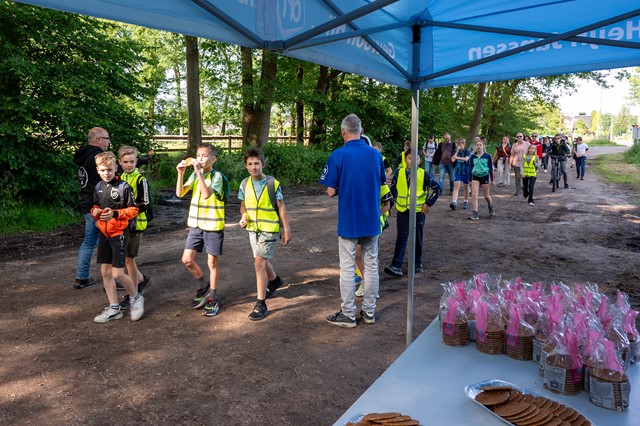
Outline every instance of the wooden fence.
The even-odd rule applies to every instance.
[[[153,140],[154,146],[160,146],[154,150],[160,152],[181,152],[187,150],[188,140],[188,135],[154,135]],[[224,136],[202,135],[202,143],[210,143],[221,149],[226,150],[230,152],[242,149],[242,136]],[[286,136],[274,136],[268,138],[269,142],[273,142],[283,144],[296,144],[296,137],[288,135]],[[304,145],[308,145],[309,141],[309,137],[303,137]]]

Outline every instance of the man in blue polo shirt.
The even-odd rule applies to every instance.
[[[380,188],[386,181],[383,159],[379,151],[371,147],[361,138],[362,130],[361,120],[354,114],[350,114],[342,120],[341,129],[344,146],[332,152],[325,166],[319,183],[327,187],[327,195],[331,197],[338,195],[338,227],[337,231],[339,240],[341,309],[338,313],[327,316],[327,321],[332,324],[350,328],[356,326],[355,284],[354,279],[356,247],[360,242],[364,264],[364,294],[360,314],[364,322],[370,324],[375,323],[376,296],[379,282],[378,265],[378,239],[380,232]]]

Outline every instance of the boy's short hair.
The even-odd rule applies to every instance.
[[[108,166],[110,165],[114,167],[115,167],[117,162],[116,158],[114,154],[110,152],[103,152],[95,156],[96,167],[104,166]]]
[[[457,144],[463,143],[462,144],[466,145],[466,140],[463,138],[458,138],[456,141]]]
[[[124,145],[118,151],[118,155],[119,159],[121,159],[125,156],[129,155],[133,155],[137,157],[139,153],[137,149],[133,147]]]
[[[373,142],[372,145],[372,147],[377,148],[380,150],[382,150],[382,144],[379,142]]]
[[[255,147],[250,147],[252,148],[249,148],[245,151],[243,157],[245,165],[247,161],[250,157],[255,157],[259,158],[263,165],[264,163],[265,165],[265,159],[263,151],[259,148]]]
[[[217,149],[213,144],[209,143],[200,143],[202,144],[198,145],[197,149],[203,148],[207,148],[209,149],[212,156],[217,156]]]

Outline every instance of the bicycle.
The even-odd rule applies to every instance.
[[[552,170],[551,174],[552,182],[552,192],[556,192],[555,191],[557,187],[558,189],[560,180],[561,175],[560,162],[561,158],[564,158],[561,156],[553,156],[552,154],[551,158],[552,162]]]

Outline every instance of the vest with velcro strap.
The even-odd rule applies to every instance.
[[[265,185],[258,197],[253,184],[253,179],[248,178],[244,190],[244,202],[248,217],[247,230],[257,232],[267,232],[276,233],[280,232],[280,218],[276,209],[277,205],[272,204],[267,185]],[[269,176],[267,179],[273,179],[274,193],[277,193],[280,183],[279,181]]]
[[[397,192],[396,207],[397,211],[403,212],[409,209],[409,188],[407,184],[406,168],[400,168],[398,171],[398,175],[396,185]],[[419,206],[426,203],[427,193],[424,189],[424,171],[418,168],[417,171],[417,179],[418,183],[416,189],[416,205]]]
[[[225,207],[225,203],[216,196],[216,194],[212,194],[209,198],[205,199],[202,195],[199,188],[198,180],[196,179],[192,185],[193,195],[190,206],[187,225],[194,228],[198,228],[207,231],[219,231],[224,229],[225,219],[224,220]],[[210,172],[203,176],[206,185],[210,187],[215,174]]]
[[[139,186],[143,185],[142,192],[143,190],[143,198],[139,204],[147,205],[151,202],[148,197],[149,191],[145,191],[144,185],[148,185],[139,172],[137,168],[131,173],[122,172],[121,179],[127,182],[132,187],[134,201],[138,204]],[[134,231],[141,232],[147,229],[148,222],[147,217],[145,212],[139,212],[137,216],[131,221],[135,222],[135,227]]]
[[[537,156],[535,155],[532,156],[530,161],[528,163],[526,159],[526,155],[527,154],[523,155],[523,176],[528,177],[533,177],[537,176],[537,172],[535,164],[536,159],[537,161]]]

